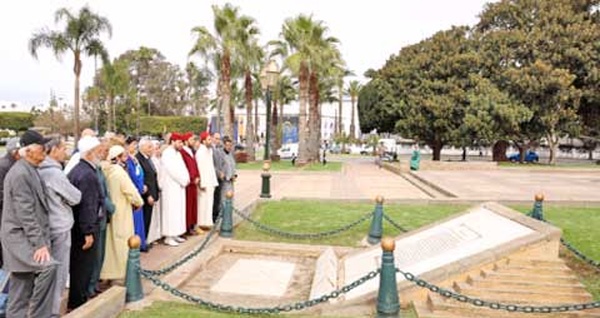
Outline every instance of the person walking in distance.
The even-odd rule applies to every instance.
[[[52,317],[60,317],[60,307],[62,294],[65,288],[66,281],[68,277],[71,245],[71,231],[74,221],[72,207],[80,202],[81,198],[81,192],[69,182],[67,176],[63,173],[61,165],[66,161],[66,147],[63,141],[59,138],[54,138],[45,145],[47,155],[45,159],[38,168],[39,174],[47,189],[47,200],[49,208],[49,225],[50,231],[51,253],[52,257],[59,263],[57,267],[56,281],[52,297],[53,301],[52,312]]]
[[[16,162],[8,172],[4,181],[4,197],[2,219],[2,225],[0,234],[3,243],[2,250],[4,257],[4,269],[10,273],[10,284],[7,309],[6,313],[7,317],[50,317],[52,312],[54,285],[56,281],[57,262],[51,257],[50,249],[49,206],[47,200],[47,190],[39,175],[37,169],[45,158],[44,144],[49,141],[36,131],[28,130],[22,136],[20,140],[21,147],[20,152],[21,159]]]

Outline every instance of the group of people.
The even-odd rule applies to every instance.
[[[7,317],[59,317],[61,300],[65,287],[69,287],[67,311],[74,310],[101,291],[101,281],[107,284],[124,281],[128,254],[127,240],[136,233],[142,239],[141,251],[148,251],[153,244],[161,240],[168,246],[176,246],[186,240],[186,236],[200,234],[211,229],[218,218],[226,192],[232,191],[237,177],[232,140],[224,136],[222,146],[220,135],[203,132],[197,136],[192,133],[169,133],[163,142],[146,138],[127,138],[108,133],[99,139],[92,130],[85,129],[68,161],[67,144],[59,137],[49,138],[34,130],[28,130],[20,138],[9,141],[6,155],[0,159],[0,236],[2,248],[1,267],[10,274],[7,311]]]

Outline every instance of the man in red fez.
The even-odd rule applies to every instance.
[[[180,151],[186,166],[191,182],[186,187],[186,229],[189,233],[193,233],[195,225],[197,224],[198,194],[198,184],[200,180],[200,176],[195,157],[194,152],[195,137],[193,133],[187,132],[181,136],[184,144]]]

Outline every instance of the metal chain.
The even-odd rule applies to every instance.
[[[271,234],[288,238],[295,239],[307,239],[322,238],[332,236],[346,231],[365,221],[371,217],[374,212],[370,212],[366,214],[357,220],[353,222],[336,229],[322,232],[314,233],[299,233],[287,232],[261,223],[257,221],[252,219],[248,216],[244,214],[236,209],[234,212],[243,219],[249,222],[254,226],[259,229]]]
[[[597,261],[587,256],[577,249],[571,244],[564,239],[562,238],[561,237],[560,241],[563,246],[564,246],[573,253],[580,259],[596,269],[596,270],[600,271],[600,261]]]
[[[524,306],[512,304],[505,304],[497,302],[492,302],[460,294],[433,284],[421,279],[410,273],[397,269],[397,272],[401,273],[407,280],[420,287],[425,288],[444,297],[453,299],[461,302],[466,303],[480,307],[487,307],[496,310],[505,310],[511,312],[536,313],[553,313],[560,312],[577,311],[600,308],[600,301],[576,304],[569,304],[549,306],[536,306],[526,305]]]
[[[282,305],[278,305],[274,307],[265,307],[249,308],[231,305],[220,304],[205,300],[197,296],[194,296],[171,286],[167,283],[162,281],[156,277],[145,272],[141,269],[139,269],[141,275],[152,282],[155,286],[159,287],[177,297],[202,306],[210,310],[243,314],[277,314],[283,312],[289,312],[295,310],[301,310],[306,309],[339,297],[345,294],[368,281],[374,278],[379,274],[380,270],[374,270],[350,284],[322,296],[305,301]]]
[[[597,261],[589,257],[584,254],[563,238],[561,238],[560,241],[563,246],[564,246],[584,262],[593,267],[597,270],[600,271],[600,261]],[[557,226],[544,218],[540,221],[544,222]],[[533,211],[527,214],[527,215],[531,217],[533,212]]]
[[[388,222],[397,229],[401,231],[402,232],[408,232],[408,230],[396,222],[390,217],[386,214],[384,212],[383,216],[387,222]]]
[[[140,267],[140,273],[151,276],[158,275],[163,275],[170,272],[184,264],[195,257],[203,251],[208,244],[212,237],[217,231],[220,226],[222,219],[222,208],[214,225],[200,245],[197,249],[187,255],[176,262],[164,268],[157,270],[150,270],[144,269]]]

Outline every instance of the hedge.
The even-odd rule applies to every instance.
[[[31,113],[23,112],[0,112],[0,129],[8,129],[16,131],[24,131],[33,126],[33,116]]]
[[[145,135],[159,136],[167,132],[171,132],[175,131],[180,132],[186,132],[190,131],[196,133],[206,130],[207,124],[207,119],[203,117],[181,116],[142,116],[140,119],[140,134]]]

